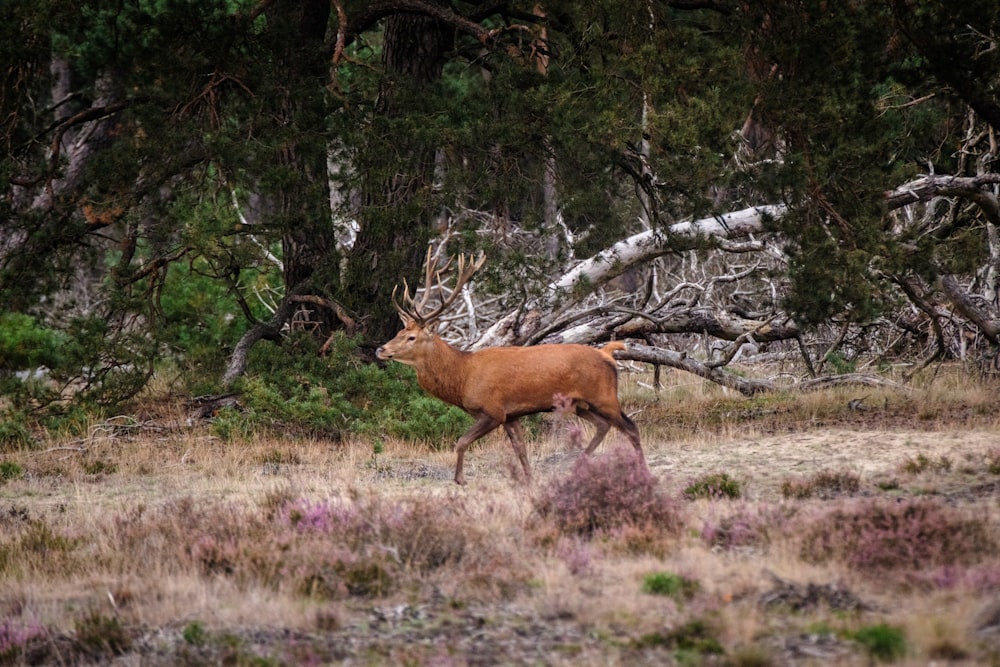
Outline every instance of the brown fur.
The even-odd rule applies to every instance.
[[[498,427],[503,426],[520,461],[526,478],[530,480],[531,474],[519,420],[524,415],[554,410],[555,395],[560,394],[570,399],[577,415],[594,425],[597,432],[585,450],[590,455],[600,443],[612,425],[625,434],[641,457],[642,451],[637,427],[621,410],[617,394],[617,366],[612,353],[625,348],[622,341],[613,341],[600,349],[575,344],[488,348],[474,352],[463,352],[449,345],[433,332],[428,325],[401,312],[404,328],[390,341],[378,349],[377,356],[384,360],[394,360],[415,367],[419,384],[430,394],[465,411],[477,421],[458,441],[455,482],[465,484],[463,469],[464,453],[471,443]]]

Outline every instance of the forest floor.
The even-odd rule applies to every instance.
[[[151,406],[134,420],[96,423],[87,437],[50,442],[35,450],[2,454],[0,460],[23,471],[0,480],[0,664],[235,665],[697,665],[1000,664],[1000,415],[995,408],[996,386],[957,380],[916,391],[830,389],[812,396],[731,397],[713,388],[667,388],[656,400],[635,387],[622,389],[645,439],[646,458],[672,526],[628,522],[577,533],[543,510],[557,492],[588,491],[566,423],[545,420],[534,428],[532,484],[518,482],[513,454],[499,434],[474,447],[467,458],[467,487],[452,484],[453,453],[401,442],[332,442],[267,434],[242,442],[216,439],[207,423],[191,422],[179,407]],[[693,490],[724,473],[737,490],[703,497]],[[622,438],[611,434],[595,460],[623,459]]]

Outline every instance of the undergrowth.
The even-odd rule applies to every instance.
[[[969,515],[929,499],[916,499],[899,502],[880,499],[871,499],[836,508],[809,522],[802,543],[802,558],[816,563],[838,558],[855,570],[877,578],[888,572],[918,572],[931,567],[950,565],[970,565],[994,554],[997,544],[995,529],[986,517]]]
[[[320,356],[314,340],[307,335],[287,341],[283,346],[257,345],[251,353],[250,373],[236,384],[241,394],[239,409],[226,409],[212,421],[215,434],[228,440],[246,439],[264,433],[286,436],[310,436],[338,441],[349,435],[387,435],[405,440],[452,444],[471,424],[471,419],[462,411],[427,395],[417,384],[412,369],[399,363],[377,364],[364,362],[356,355],[356,341],[339,335],[325,357]]]
[[[598,456],[581,456],[566,477],[541,493],[535,501],[535,507],[540,516],[551,520],[562,533],[588,536],[633,527],[661,534],[674,534],[682,527],[680,502],[666,493],[632,448],[620,447]]]

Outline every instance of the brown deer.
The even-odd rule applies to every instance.
[[[459,256],[456,283],[448,296],[441,277],[451,264],[451,259],[440,270],[428,250],[424,294],[418,303],[404,280],[403,306],[397,301],[395,288],[391,299],[402,320],[403,329],[375,352],[379,359],[396,361],[415,367],[419,385],[430,394],[467,412],[476,421],[456,444],[455,483],[465,484],[463,465],[465,452],[472,443],[500,426],[504,427],[523,469],[526,481],[530,481],[531,473],[519,419],[526,415],[553,410],[556,397],[568,402],[577,415],[595,426],[596,432],[586,448],[586,454],[593,453],[613,425],[625,434],[644,463],[638,428],[621,409],[617,393],[617,366],[611,352],[624,346],[619,342],[609,344],[603,350],[579,344],[555,344],[526,347],[498,347],[469,352],[458,350],[435,333],[442,314],[460,296],[462,288],[485,261],[483,255],[474,260]],[[435,281],[441,295],[439,305],[431,310],[425,310]]]

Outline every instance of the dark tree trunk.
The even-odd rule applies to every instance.
[[[421,274],[421,267],[436,211],[433,203],[434,156],[438,146],[416,143],[409,135],[391,139],[398,162],[386,171],[392,176],[371,178],[363,186],[364,213],[358,236],[352,251],[344,286],[344,299],[352,309],[369,315],[365,325],[367,344],[376,345],[392,337],[399,328],[398,317],[391,303],[392,288],[405,277],[412,284]],[[420,92],[441,78],[445,49],[451,42],[451,30],[436,19],[414,14],[394,14],[385,19],[383,60],[387,77],[380,96],[377,112],[390,121],[408,105],[419,101]]]
[[[322,131],[328,110],[322,92],[328,73],[328,64],[323,41],[331,5],[325,0],[306,0],[301,2],[277,4],[275,9],[287,32],[287,49],[280,55],[285,65],[286,77],[279,121],[302,131],[297,133],[302,139],[285,143],[277,157],[278,162],[298,176],[289,183],[283,183],[275,198],[277,221],[284,230],[282,240],[286,297],[320,289],[336,276],[328,274],[328,268],[336,263],[333,257],[335,246],[329,208],[328,182],[326,175],[326,147]],[[330,313],[315,310],[309,319],[320,324],[324,331],[332,324]],[[315,130],[312,141],[308,141],[310,127]]]
[[[334,234],[329,207],[329,187],[326,174],[326,145],[323,132],[327,111],[324,89],[328,74],[328,59],[323,41],[330,12],[328,0],[283,0],[267,9],[268,29],[274,36],[274,56],[283,69],[281,89],[274,100],[273,118],[277,125],[275,134],[286,138],[273,159],[295,178],[282,178],[278,187],[261,184],[261,214],[264,223],[282,230],[284,299],[271,321],[257,323],[246,332],[231,356],[221,384],[227,387],[244,372],[250,348],[262,339],[277,340],[284,326],[293,321],[324,341],[336,323],[335,314],[328,309],[304,305],[294,297],[322,290],[337,277],[331,268],[336,266]]]

